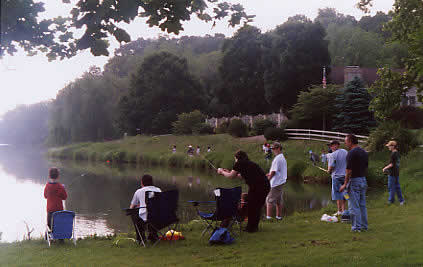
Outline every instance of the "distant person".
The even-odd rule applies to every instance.
[[[176,145],[174,145],[172,149],[172,153],[176,153]]]
[[[248,203],[247,207],[248,211],[248,222],[245,231],[250,233],[258,231],[258,227],[261,215],[261,210],[265,202],[266,197],[270,190],[270,184],[263,170],[255,163],[249,160],[247,154],[243,151],[240,150],[235,153],[235,163],[232,171],[220,168],[216,172],[230,179],[238,177],[242,179],[243,178],[248,186]]]
[[[265,142],[262,146],[263,153],[266,154],[267,152],[267,142]]]
[[[58,183],[59,177],[59,170],[54,167],[49,169],[49,178],[44,190],[44,196],[47,200],[47,225],[51,231],[51,224],[52,214],[57,211],[63,211],[63,200],[67,200],[67,194],[65,189],[62,184]]]
[[[269,143],[268,145],[267,143],[266,148],[267,148],[266,151],[265,157],[266,161],[268,161],[272,159],[272,150]]]
[[[395,201],[395,194],[396,194],[401,205],[405,204],[401,190],[399,180],[400,155],[397,149],[397,142],[392,140],[387,143],[386,145],[391,152],[389,164],[383,168],[383,172],[388,171],[388,186],[389,194],[388,203],[392,205]]]
[[[266,199],[267,207],[266,211],[267,219],[272,219],[272,212],[274,205],[276,208],[276,216],[275,216],[277,220],[282,220],[283,196],[283,187],[286,182],[287,178],[287,163],[285,158],[282,152],[282,147],[280,143],[276,142],[272,145],[272,150],[275,156],[268,174],[266,175],[270,182],[271,189]]]
[[[328,148],[327,153],[332,153],[333,152],[330,146],[330,144],[328,144]]]
[[[197,146],[196,154],[199,155],[200,155],[200,146]]]
[[[322,166],[325,167],[326,167],[327,157],[327,156],[324,149],[323,149],[321,154],[321,158]]]
[[[137,225],[143,240],[145,240],[145,233],[146,229],[145,222],[147,220],[146,197],[146,191],[155,192],[161,192],[161,189],[153,185],[153,177],[148,174],[144,174],[141,179],[141,188],[136,191],[133,196],[132,200],[130,204],[130,209],[136,208],[140,207],[138,216],[132,216],[133,223]],[[149,234],[148,238],[150,241],[154,241],[158,238],[156,230],[152,228],[148,229]],[[141,239],[137,231],[137,239],[140,243]]]
[[[313,165],[320,164],[318,163],[319,161],[319,156],[316,154],[311,151],[313,150],[309,150],[310,158],[311,162],[312,160]]]
[[[331,189],[332,200],[336,200],[337,204],[337,211],[333,216],[339,216],[345,211],[345,207],[346,201],[343,194],[339,191],[341,186],[344,184],[345,180],[346,163],[346,159],[348,152],[344,149],[339,149],[340,144],[338,140],[334,140],[330,142],[330,148],[333,152],[328,155],[328,173],[330,173],[332,178],[332,191]]]
[[[348,187],[349,195],[348,205],[351,216],[351,221],[352,225],[351,230],[354,232],[366,231],[368,228],[366,201],[366,197],[367,183],[366,178],[368,167],[368,155],[365,150],[358,146],[358,138],[354,135],[350,134],[345,137],[345,143],[349,151],[346,158],[347,163],[346,170],[345,180],[339,191],[342,192]]]
[[[194,152],[194,149],[191,144],[190,146],[189,144],[188,148],[187,153],[189,156],[193,156]]]
[[[211,152],[211,146],[208,146],[207,151],[208,153]]]

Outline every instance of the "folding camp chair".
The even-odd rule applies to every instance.
[[[51,241],[54,240],[68,239],[72,239],[75,246],[76,246],[76,239],[74,231],[75,221],[75,213],[71,211],[57,211],[52,214],[51,229],[47,226],[47,229],[45,235],[47,241],[49,246],[51,245]]]
[[[158,192],[146,191],[146,199],[147,219],[145,222],[140,219],[133,219],[134,226],[138,237],[140,238],[139,243],[146,247],[147,243],[145,236],[144,230],[148,230],[149,235],[157,233],[160,237],[154,240],[153,247],[162,239],[167,239],[173,240],[173,236],[176,231],[171,231],[171,236],[167,238],[165,233],[171,230],[176,230],[179,220],[176,215],[178,203],[179,194],[177,190],[170,190],[172,191]],[[139,216],[138,213],[139,208],[134,209],[125,209],[127,215],[135,216]],[[135,222],[141,223],[142,229],[140,229],[140,225]]]
[[[242,220],[239,214],[239,204],[241,199],[242,187],[229,188],[231,189],[223,188],[216,188],[214,191],[216,201],[189,201],[193,204],[196,209],[199,216],[205,223],[206,227],[203,231],[201,236],[203,236],[206,232],[210,232],[217,228],[220,225],[226,228],[234,235],[231,227],[235,224],[239,226],[239,232],[241,235],[241,228]],[[203,212],[205,206],[209,206],[210,208],[210,203],[215,203],[215,210],[212,212]]]

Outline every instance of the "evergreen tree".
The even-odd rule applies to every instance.
[[[336,99],[337,115],[333,129],[337,131],[358,134],[368,134],[370,128],[376,125],[373,115],[369,110],[369,105],[371,98],[362,81],[357,76],[353,80],[346,84],[342,94],[339,95]]]

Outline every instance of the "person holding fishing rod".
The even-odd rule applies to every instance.
[[[333,216],[339,216],[345,211],[345,207],[346,201],[344,197],[344,194],[339,191],[341,186],[345,183],[345,172],[347,165],[346,158],[348,153],[345,149],[339,148],[341,142],[334,140],[329,143],[329,148],[333,151],[328,158],[328,168],[327,172],[331,174],[332,180],[332,189],[331,193],[332,197],[332,200],[336,200],[337,204],[337,211]]]
[[[63,185],[57,182],[59,178],[59,170],[53,167],[49,169],[49,178],[44,190],[44,196],[47,200],[47,225],[51,230],[51,222],[52,214],[57,211],[63,211],[63,200],[67,200],[67,194],[65,189]]]
[[[261,215],[261,210],[265,203],[266,197],[270,190],[270,184],[263,170],[255,163],[249,160],[248,155],[243,151],[240,150],[235,153],[235,163],[232,170],[220,168],[217,169],[217,173],[231,179],[236,178],[244,179],[248,187],[248,221],[246,229],[244,231],[251,233],[258,231],[258,227]]]

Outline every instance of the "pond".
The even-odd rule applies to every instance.
[[[115,233],[133,231],[129,219],[122,210],[128,207],[134,193],[140,186],[140,176],[146,173],[153,175],[155,184],[163,190],[179,189],[179,217],[183,223],[195,218],[195,211],[187,201],[192,200],[213,200],[212,190],[218,187],[231,187],[243,185],[243,192],[248,191],[246,186],[241,180],[230,180],[210,172],[189,170],[129,165],[112,166],[100,163],[50,161],[44,157],[45,150],[27,150],[23,151],[12,146],[1,146],[0,151],[0,205],[1,217],[0,222],[1,242],[11,242],[27,238],[30,231],[32,239],[42,237],[46,227],[46,201],[43,196],[44,187],[47,180],[48,167],[56,166],[61,170],[60,182],[64,184],[69,197],[65,203],[65,209],[76,212],[76,234],[77,238],[93,235],[106,235]],[[288,181],[284,195],[285,203],[284,214],[289,215],[296,211],[304,211],[322,208],[330,202],[330,185],[305,185]]]

